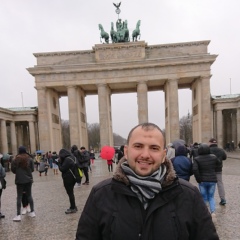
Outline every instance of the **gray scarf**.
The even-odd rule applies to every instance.
[[[135,193],[136,193],[138,197],[143,204],[145,210],[148,206],[148,202],[149,200],[154,198],[156,194],[160,192],[162,188],[161,184],[163,183],[164,177],[166,173],[166,166],[164,165],[160,165],[159,169],[152,174],[153,175],[143,177],[136,174],[129,166],[127,162],[123,162],[121,165],[122,168],[124,173],[125,173],[131,184],[131,190]]]

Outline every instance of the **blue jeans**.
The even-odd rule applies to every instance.
[[[203,198],[205,203],[209,202],[210,212],[215,212],[215,204],[214,195],[216,187],[216,182],[202,182],[200,183],[199,184],[199,189],[201,194]]]

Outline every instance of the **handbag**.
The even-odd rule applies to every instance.
[[[82,178],[83,177],[83,173],[81,169],[77,167],[79,172],[80,177]]]
[[[5,179],[4,178],[0,178],[0,189],[6,189],[6,183],[7,183]]]

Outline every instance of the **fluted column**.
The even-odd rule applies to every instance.
[[[2,153],[6,153],[10,152],[8,151],[8,147],[7,132],[6,121],[2,119],[1,122],[1,131],[2,147]]]
[[[13,122],[10,122],[11,139],[11,144],[12,154],[15,155],[17,154],[17,144],[16,131],[15,122],[11,121]]]
[[[141,123],[148,122],[148,89],[147,85],[145,81],[141,81],[143,82],[139,82],[137,86],[137,92],[138,110],[138,118],[139,124]]]
[[[23,138],[22,129],[22,125],[18,123],[17,128],[17,145],[18,147],[22,145],[23,145]]]
[[[29,133],[27,124],[26,122],[23,126],[23,144],[27,149],[27,151],[30,151],[29,146],[30,148],[29,143]]]
[[[201,142],[208,142],[211,137],[213,136],[212,125],[212,118],[211,105],[210,86],[210,77],[212,76],[203,76],[201,79],[201,91],[199,106],[200,107],[199,120],[201,128]]]
[[[222,110],[217,110],[216,114],[217,116],[216,122],[217,136],[218,145],[219,147],[223,147],[223,117]]]
[[[78,103],[77,98],[78,100],[77,94],[77,90],[76,86],[68,86],[67,91],[68,89],[68,97],[69,115],[69,121],[70,135],[70,139],[71,145],[76,145],[79,147],[80,147],[79,134],[80,136],[79,129],[79,114]]]
[[[30,152],[33,153],[37,150],[36,147],[36,141],[35,128],[34,123],[33,121],[29,121],[29,127],[30,143]]]
[[[98,93],[99,111],[100,131],[100,137],[101,147],[106,145],[110,145],[113,146],[113,138],[111,121],[111,110],[110,93],[108,88],[106,84],[99,84],[98,87]]]
[[[237,124],[236,113],[234,110],[232,113],[232,141],[234,141],[235,148],[237,145]]]
[[[49,122],[51,118],[53,117],[49,116],[48,107],[47,88],[37,88],[38,102],[38,121],[39,133],[40,145],[40,149],[46,152],[48,151],[51,146],[50,139],[50,133],[49,135],[50,129]]]
[[[178,93],[178,80],[176,79],[171,79],[166,82],[164,90],[165,92],[165,116],[166,136],[166,140],[167,142],[171,142],[177,139],[179,139],[180,135],[179,124],[179,112]]]
[[[238,144],[240,140],[240,108],[237,108],[237,140],[236,144]]]

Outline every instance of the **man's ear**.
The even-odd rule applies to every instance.
[[[124,155],[125,159],[127,159],[128,147],[126,144],[124,147]]]

